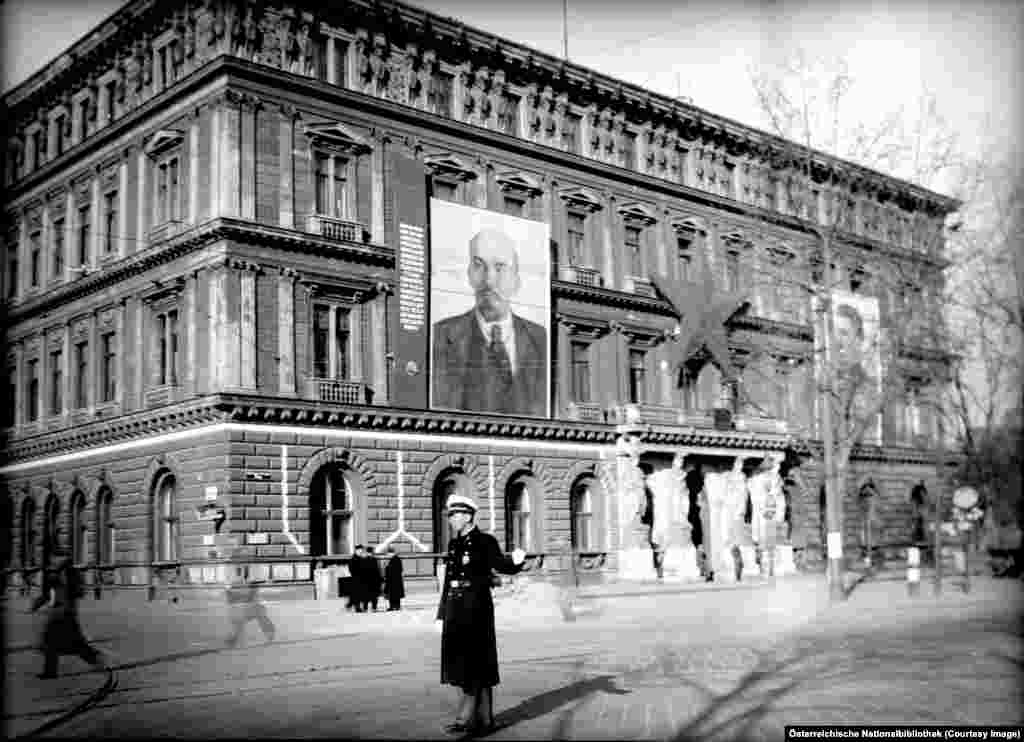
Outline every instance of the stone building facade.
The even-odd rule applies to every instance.
[[[582,570],[645,577],[651,557],[642,472],[721,471],[784,454],[792,546],[809,556],[821,543],[811,301],[794,286],[814,280],[814,236],[838,204],[846,206],[835,273],[850,291],[879,296],[884,316],[910,301],[932,302],[942,288],[942,219],[957,206],[951,199],[809,151],[695,107],[665,98],[400,3],[349,2],[338,8],[225,0],[177,3],[134,1],[4,98],[8,119],[3,287],[6,315],[3,525],[7,585],[26,586],[59,548],[69,548],[92,582],[125,592],[193,589],[216,581],[221,537],[231,534],[253,580],[305,591],[316,563],[345,561],[355,543],[397,546],[414,576],[428,578],[447,535],[439,503],[457,489],[482,502],[481,525],[531,553],[530,572],[547,576],[566,568],[570,545]],[[427,397],[431,199],[542,222],[550,228],[550,417],[521,417],[430,409]],[[846,507],[847,541],[855,547],[865,487],[873,492],[879,541],[905,539],[915,485],[935,488],[934,431],[923,405],[888,408],[883,440],[854,450]],[[675,374],[673,331],[680,319],[649,278],[691,281],[700,262],[724,288],[748,290],[749,307],[728,321],[730,348],[744,380],[741,388],[700,357]],[[668,523],[684,544],[688,537],[686,491]],[[812,193],[803,192],[794,151],[813,165]],[[914,279],[895,289],[885,282],[895,266]],[[941,351],[918,352],[915,363],[942,363]]]

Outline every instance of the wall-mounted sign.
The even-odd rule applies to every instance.
[[[204,491],[206,501],[215,501],[219,495],[218,487],[214,486],[207,486]]]

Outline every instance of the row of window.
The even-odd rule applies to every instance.
[[[37,532],[35,500],[27,498],[22,502],[20,528],[20,566],[27,568],[39,566],[37,553],[41,538],[42,566],[50,564],[57,550],[66,546],[74,563],[80,566],[88,561],[87,544],[90,520],[84,493],[76,490],[70,501],[68,544],[61,544],[59,539],[61,512],[60,500],[55,496],[49,497],[45,504],[41,535]],[[93,516],[94,534],[92,558],[96,564],[106,565],[114,563],[115,555],[116,531],[113,515],[113,492],[104,486],[98,492]]]
[[[19,385],[16,369],[9,369],[7,389],[8,399],[3,413],[5,426],[16,425],[17,389],[24,390],[23,403],[25,421],[31,423],[39,420],[42,415],[58,416],[64,413],[66,401],[70,410],[87,409],[93,402],[102,404],[116,401],[118,392],[118,340],[116,331],[99,334],[95,360],[92,347],[88,339],[73,343],[70,371],[71,379],[70,400],[65,400],[65,366],[64,351],[60,348],[51,350],[45,358],[48,377],[44,399],[43,357],[30,358],[25,361],[23,383]],[[93,387],[90,366],[96,361],[96,383]]]

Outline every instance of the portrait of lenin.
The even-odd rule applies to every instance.
[[[531,416],[547,415],[547,360],[548,336],[545,327],[513,312],[512,303],[522,287],[519,248],[513,238],[500,229],[489,226],[479,229],[469,240],[466,279],[474,300],[474,306],[467,311],[440,320],[433,325],[432,382],[433,406],[447,409]]]

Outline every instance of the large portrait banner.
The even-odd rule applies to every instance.
[[[438,409],[542,417],[549,417],[550,343],[550,281],[549,228],[547,224],[436,199],[430,199],[430,235],[431,379],[430,392],[431,406]]]
[[[862,442],[881,443],[882,433],[882,361],[878,298],[835,289],[831,295],[832,353],[832,364],[837,390],[843,399],[851,398],[849,424],[863,430]]]

